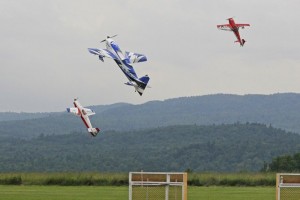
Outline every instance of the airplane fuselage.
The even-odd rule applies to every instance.
[[[114,60],[125,75],[130,82],[134,82],[138,85],[142,84],[141,83],[136,74],[133,68],[129,63],[129,60],[124,55],[118,44],[114,43],[116,42],[110,39],[107,39],[106,42],[106,48],[115,55],[117,59],[114,59]],[[134,83],[133,86],[135,86]]]
[[[136,83],[140,82],[133,68],[129,63],[129,62],[128,58],[125,57],[122,51],[119,47],[113,40],[109,39],[107,39],[106,45],[108,50],[114,54],[115,55],[117,59],[114,59],[117,64],[122,71],[128,79],[129,81],[138,82]]]
[[[87,128],[92,128],[91,122],[90,121],[84,112],[83,107],[76,101],[73,102],[73,103],[76,109],[77,107],[78,109],[78,114],[81,118]]]
[[[236,24],[233,18],[229,18],[228,20],[231,27],[231,29],[234,33],[237,39],[237,43],[238,41],[242,47],[243,46],[243,42],[242,41],[239,33],[239,29]]]

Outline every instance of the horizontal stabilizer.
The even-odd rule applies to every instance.
[[[137,86],[137,84],[133,82],[127,82],[123,84],[126,84],[124,85],[133,86]]]

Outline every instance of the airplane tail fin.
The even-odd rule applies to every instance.
[[[148,83],[150,79],[148,76],[149,75],[146,75],[144,76],[133,82],[130,81],[130,82],[125,83],[125,85],[132,86],[134,87],[136,91],[140,94],[141,97],[144,91],[147,86]]]
[[[100,132],[100,129],[98,128],[88,128],[88,132],[94,137]]]
[[[244,45],[246,41],[243,39],[242,40],[242,47]]]
[[[141,81],[144,83],[145,83],[145,88],[148,83],[150,79],[148,76],[149,75],[146,75],[138,79]]]
[[[140,78],[139,77],[140,83],[138,84],[139,88],[138,86],[137,90],[141,97],[143,93],[143,92],[147,86],[148,83],[150,79],[148,76],[149,75],[146,75],[144,76]]]
[[[246,41],[243,39],[241,40],[241,44],[239,45],[243,46],[244,45]],[[239,43],[239,40],[238,40],[236,41],[235,42],[235,43]]]

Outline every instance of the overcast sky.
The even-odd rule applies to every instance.
[[[178,97],[220,93],[241,94],[268,94],[286,92],[300,92],[300,22],[300,0],[201,0],[154,0],[150,1],[134,0],[33,0],[0,0],[0,72],[0,112],[8,111],[39,112],[64,111],[66,107],[72,106],[73,97],[78,97],[83,105],[98,105],[122,102],[138,104],[153,100],[161,100]],[[86,50],[90,47],[105,48],[105,44],[99,42],[107,36],[117,34],[115,40],[122,50],[146,54],[148,62],[135,64],[134,67],[139,77],[148,74],[150,78],[149,85],[153,88],[147,88],[142,97],[134,92],[134,88],[123,84],[128,81],[112,59],[106,59],[104,64]],[[234,17],[236,23],[248,23],[252,25],[240,31],[241,37],[247,41],[243,48],[238,45],[232,32],[218,30],[215,25],[227,23],[228,17]]]

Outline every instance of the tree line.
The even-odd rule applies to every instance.
[[[300,172],[300,153],[296,153],[292,155],[285,155],[276,157],[271,160],[273,161],[269,163],[265,163],[261,171],[274,172]]]
[[[90,137],[86,131],[60,135],[46,135],[42,134],[38,137],[25,139],[21,138],[0,137],[0,172],[88,172],[92,171],[105,172],[154,171],[184,171],[189,170],[195,172],[213,171],[222,172],[259,171],[266,162],[271,162],[274,157],[298,152],[300,148],[300,135],[292,133],[267,125],[252,123],[237,123],[205,126],[193,125],[183,125],[162,127],[132,131],[103,131],[95,138]]]

